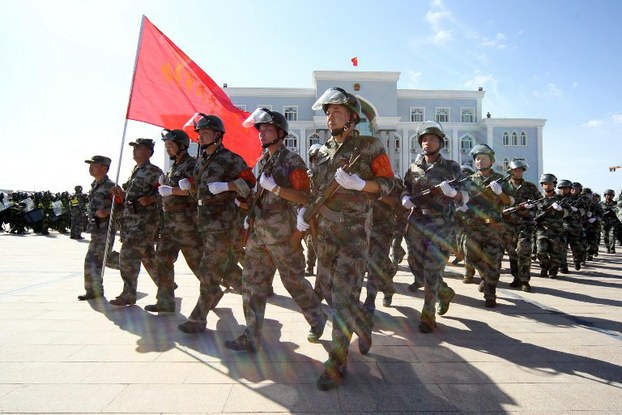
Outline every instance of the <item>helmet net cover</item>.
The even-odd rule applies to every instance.
[[[479,144],[477,145],[471,149],[470,154],[473,159],[475,159],[478,154],[484,154],[490,157],[492,162],[494,163],[495,161],[495,151],[486,144]]]

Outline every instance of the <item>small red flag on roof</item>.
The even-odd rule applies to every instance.
[[[352,57],[354,58],[351,58],[352,65],[356,67],[358,66],[358,58],[356,57]]]

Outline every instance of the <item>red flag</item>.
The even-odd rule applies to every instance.
[[[261,147],[257,131],[253,128],[243,128],[242,123],[250,114],[235,107],[223,90],[193,61],[144,16],[129,104],[126,118],[172,129],[180,128],[197,112],[217,115],[223,120],[226,131],[223,142],[226,147],[243,157],[249,166],[253,166],[261,153]],[[193,141],[197,141],[197,135],[192,131],[187,131]]]
[[[353,57],[352,59],[351,57],[351,61],[353,65],[353,66],[357,67],[358,65],[358,59],[357,57]]]

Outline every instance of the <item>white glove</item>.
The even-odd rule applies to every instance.
[[[349,174],[344,171],[343,168],[338,168],[335,174],[335,178],[338,183],[345,189],[361,191],[364,187],[366,182],[362,179],[356,173],[352,174]]]
[[[578,210],[578,208],[577,208],[573,206],[574,207],[571,207],[572,212],[577,212]]]
[[[496,181],[492,181],[489,186],[493,192],[497,195],[501,195],[501,194],[503,191],[502,186]]]
[[[464,204],[464,205],[459,206],[456,210],[464,213],[468,211],[469,208],[468,205]]]
[[[309,228],[310,226],[304,219],[304,214],[306,210],[307,209],[303,207],[298,211],[296,227],[298,231],[302,232],[306,232]]]
[[[264,173],[262,173],[260,177],[260,186],[270,192],[272,192],[275,187],[277,186],[275,180],[271,177],[273,176],[268,176]]]
[[[589,224],[590,223],[594,223],[597,219],[594,217],[592,217],[588,219]]]
[[[161,174],[158,179],[158,183],[161,185],[164,185],[166,182],[166,176],[163,174]]]
[[[522,206],[526,209],[531,209],[535,207],[535,205],[530,203],[526,203],[526,204]]]
[[[407,209],[411,209],[415,207],[414,203],[411,201],[410,197],[405,195],[405,196],[402,197],[401,202],[402,206]]]
[[[587,211],[589,212],[587,212],[587,217],[590,218],[593,216],[592,212]]]
[[[442,181],[439,186],[444,195],[448,197],[453,198],[458,194],[457,190],[452,187],[448,182],[449,181]]]
[[[161,185],[158,189],[159,194],[164,197],[171,196],[173,192],[173,188],[171,186],[165,185]]]
[[[186,191],[190,189],[191,188],[191,184],[189,180],[190,179],[185,178],[183,179],[182,179],[178,182],[178,186],[179,186],[181,190]]]
[[[562,211],[563,209],[561,205],[556,202],[555,202],[550,206],[554,207],[552,208],[558,211]]]
[[[208,188],[210,192],[214,195],[220,194],[220,193],[228,191],[228,182],[213,182],[208,184]]]
[[[247,215],[244,220],[244,224],[243,225],[245,230],[248,230],[250,227],[249,221],[249,217]]]

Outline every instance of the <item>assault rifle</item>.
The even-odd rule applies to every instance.
[[[325,189],[321,195],[304,211],[303,218],[307,224],[311,224],[311,221],[315,219],[320,210],[325,204],[335,193],[340,187],[339,183],[334,178],[331,182]],[[295,229],[290,238],[290,244],[296,250],[299,246],[305,234],[297,229]],[[360,154],[357,154],[355,158],[353,152],[348,162],[342,167],[345,172],[349,174],[352,172],[355,164],[360,159]]]
[[[584,198],[584,194],[579,197],[570,203],[566,197],[557,203],[564,208],[570,208],[575,207],[576,204]],[[534,222],[538,223],[546,216],[549,211],[549,210],[553,208],[553,204],[552,204],[548,206],[543,210],[543,211],[534,217]]]
[[[530,199],[529,199],[514,206],[504,209],[502,213],[505,215],[505,214],[509,214],[514,212],[525,207],[527,204],[536,205],[540,203],[544,200],[544,197],[542,197],[536,200]]]

